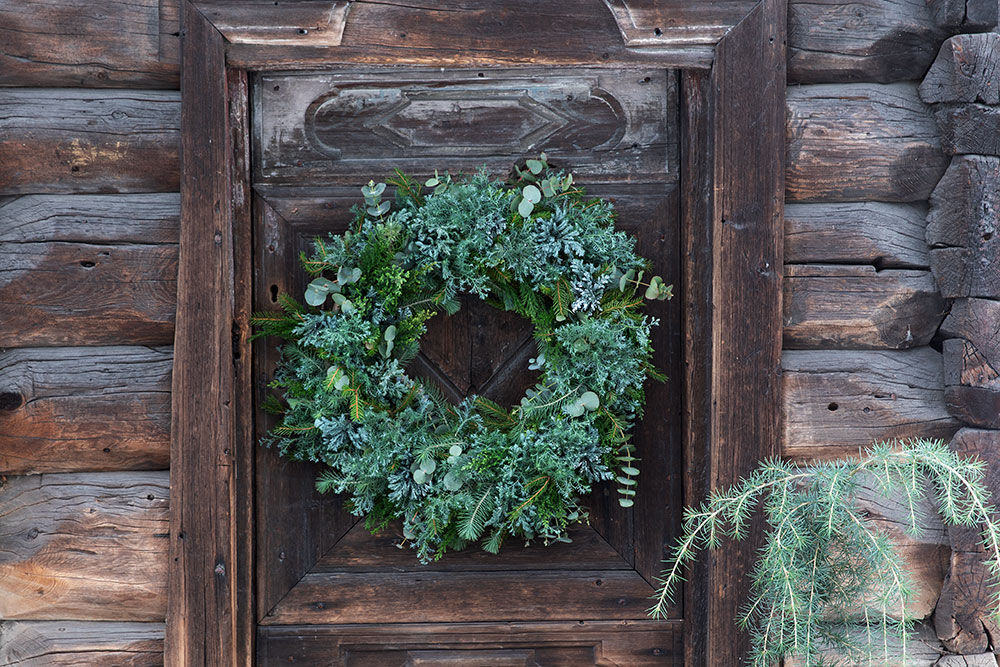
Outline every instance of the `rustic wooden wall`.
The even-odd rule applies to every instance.
[[[179,111],[177,0],[0,0],[0,197],[0,474],[0,664],[157,664],[161,661],[167,540],[169,392],[177,248]],[[949,438],[961,424],[947,407],[939,329],[948,309],[930,270],[941,253],[924,242],[928,199],[948,166],[934,114],[918,93],[918,85],[948,34],[985,29],[996,22],[995,4],[973,0],[790,0],[785,315],[785,454],[796,459],[847,454],[876,438],[924,435]],[[900,540],[926,590],[913,611],[929,617],[950,564],[949,536],[937,528],[921,541]],[[987,114],[975,106],[940,112],[954,128]],[[974,160],[949,170],[960,181],[982,164]],[[894,508],[873,505],[873,511],[891,528]]]

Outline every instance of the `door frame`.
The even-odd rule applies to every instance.
[[[681,69],[681,208],[684,377],[684,495],[688,504],[735,482],[761,460],[781,454],[781,301],[784,177],[786,0],[731,0],[709,4],[694,0],[602,0],[621,31],[616,44],[592,43],[568,56],[551,44],[541,44],[528,55],[502,50],[510,40],[493,39],[494,48],[466,52],[419,49],[421,24],[405,16],[410,42],[401,48],[360,43],[350,29],[353,11],[421,12],[412,6],[353,1],[182,0],[181,231],[172,393],[171,514],[166,656],[167,665],[251,665],[256,622],[253,600],[253,420],[250,333],[252,263],[250,166],[249,74],[255,71],[326,68],[345,63],[462,66],[608,66],[640,63]],[[693,566],[684,593],[685,664],[694,665],[738,664],[749,645],[745,633],[736,634],[735,619],[749,586],[748,572],[762,529],[758,521],[750,540],[704,556]]]

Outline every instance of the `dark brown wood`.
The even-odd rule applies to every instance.
[[[790,0],[788,24],[789,53],[788,72],[789,82],[801,83],[874,82],[886,83],[921,79],[937,52],[937,48],[944,36],[944,31],[936,25],[924,0],[900,0],[893,2],[865,0],[848,4],[841,0]]]
[[[886,85],[857,84],[853,85],[830,84],[792,88],[788,90],[787,161],[786,195],[790,202],[834,202],[857,201],[908,202],[925,200],[939,180],[947,165],[947,159],[941,152],[937,128],[929,108],[919,100],[914,83],[897,83]]]
[[[360,521],[332,549],[322,556],[312,569],[314,573],[385,572],[407,572],[422,573],[431,572],[529,570],[626,570],[633,569],[610,544],[589,526],[575,526],[569,530],[572,543],[558,543],[547,546],[537,544],[526,547],[515,542],[504,545],[498,558],[476,547],[449,554],[447,559],[427,565],[421,565],[409,548],[398,548],[403,541],[401,526],[394,525],[372,537]]]
[[[989,29],[997,25],[998,3],[993,0],[926,0],[929,7],[938,25],[951,32],[975,32]]]
[[[168,473],[158,472],[51,474],[9,478],[0,490],[0,516],[5,517],[0,528],[0,616],[8,620],[47,619],[162,621],[166,610],[166,567],[168,516]]]
[[[110,195],[27,195],[0,202],[0,243],[25,243],[41,241],[54,241],[70,243],[94,243],[177,244],[179,229],[180,198],[178,193]]]
[[[876,441],[914,437],[949,438],[960,426],[945,408],[941,354],[930,348],[924,347],[909,350],[889,351],[785,351],[782,360],[784,371],[784,438],[781,455],[799,460],[830,459],[856,455],[859,449]]]
[[[586,182],[610,180],[676,180],[676,83],[665,69],[604,70],[553,68],[469,70],[390,70],[369,68],[308,75],[266,75],[255,89],[255,106],[258,123],[256,183],[306,185],[344,182],[358,185],[380,172],[390,175],[389,164],[410,173],[424,174],[435,168],[471,172],[485,165],[492,173],[505,174],[520,156],[544,150],[554,164],[571,165],[577,179]]]
[[[994,297],[1000,294],[1000,268],[1000,245],[995,212],[1000,205],[1000,157],[961,156],[955,158],[931,197],[931,206],[928,216],[927,239],[931,249],[931,267],[943,296],[950,298],[959,297]]]
[[[946,387],[945,394],[945,400],[949,413],[963,424],[980,428],[995,429],[1000,429],[1000,391],[995,388],[959,385]]]
[[[234,625],[235,663],[249,663],[255,650],[256,619],[254,565],[256,542],[254,524],[256,516],[255,461],[259,447],[252,418],[254,397],[250,316],[253,311],[253,264],[254,260],[252,194],[250,183],[251,158],[249,94],[249,77],[247,71],[227,70],[226,77],[228,93],[230,135],[232,143],[232,182],[231,199],[233,222],[233,268],[234,272],[232,329],[235,406],[237,415],[244,416],[235,420],[234,435],[235,488],[233,512],[236,536],[235,555],[236,570],[233,576],[236,593]]]
[[[631,570],[553,571],[547,570],[507,572],[417,572],[309,573],[260,621],[264,625],[346,623],[376,623],[391,619],[396,622],[424,622],[459,623],[488,621],[603,620],[645,619],[653,589],[639,574]]]
[[[174,91],[105,91],[74,89],[6,89],[0,100],[0,194],[175,192],[179,185],[179,96]]]
[[[23,474],[42,472],[165,469],[169,463],[169,452],[171,348],[99,347],[85,348],[12,349],[0,352],[0,473]]]
[[[320,466],[289,463],[281,459],[275,451],[256,446],[254,453],[254,492],[257,498],[254,524],[255,620],[263,617],[358,520],[344,510],[339,499],[320,495],[313,486]],[[254,196],[254,238],[253,296],[254,310],[272,310],[278,294],[301,295],[305,288],[305,273],[299,269],[298,252],[307,249],[313,236],[330,231],[341,231],[350,217],[349,209],[358,199],[345,189],[316,199],[325,203],[317,217],[294,217],[288,222],[262,198]],[[254,403],[259,406],[269,391],[266,386],[280,357],[274,341],[261,339],[253,344]],[[256,433],[262,436],[275,424],[275,417],[257,409],[254,415]],[[290,202],[285,208],[290,213],[299,207]],[[331,218],[342,226],[331,224]]]
[[[785,84],[785,3],[766,0],[720,42],[706,94],[695,92],[687,107],[707,114],[709,126],[688,116],[688,131],[695,130],[688,151],[709,151],[693,165],[698,181],[690,193],[697,196],[701,187],[714,194],[709,211],[690,199],[686,208],[695,223],[711,228],[708,240],[692,230],[687,233],[696,248],[710,239],[713,255],[710,286],[696,288],[713,306],[707,328],[688,330],[687,336],[711,337],[711,377],[694,377],[697,403],[689,407],[708,425],[707,440],[699,444],[709,452],[706,468],[688,467],[687,475],[704,477],[692,485],[697,491],[723,489],[751,471],[762,458],[779,454],[781,429],[780,335],[782,247],[783,140]],[[696,611],[686,633],[686,664],[722,665],[739,663],[749,647],[747,636],[735,630],[739,609],[748,594],[748,573],[756,551],[759,525],[748,541],[706,554],[705,576],[694,581],[693,603],[708,605],[703,618]],[[753,179],[746,178],[746,170],[738,167],[749,156],[762,167]],[[703,280],[700,269],[691,268],[687,273]],[[715,139],[705,147],[705,130]],[[705,434],[702,424],[695,424],[696,434]],[[694,352],[708,352],[699,345]]]
[[[847,264],[872,264],[876,269],[897,268],[928,268],[929,256],[925,238],[926,218],[926,206],[922,204],[892,204],[873,202],[829,204],[790,204],[785,207],[784,255],[786,264],[828,263]]]
[[[275,4],[274,0],[199,0],[194,3],[229,43],[326,47],[335,47],[341,44],[349,10],[356,0],[301,0]]]
[[[948,105],[935,110],[935,118],[940,129],[943,150],[949,154],[971,154],[1000,155],[1000,108],[978,104],[969,104],[956,106]]]
[[[0,86],[55,86],[145,88],[176,88],[178,84],[178,47],[177,0],[105,0],[97,4],[78,0],[57,0],[40,3],[4,0],[0,5]]]
[[[934,336],[947,310],[946,304],[938,292],[930,271],[890,270],[877,271],[873,266],[832,265],[790,265],[785,267],[783,320],[785,349],[900,349],[927,345]]]
[[[345,64],[381,64],[470,66],[658,64],[663,67],[710,67],[713,46],[756,5],[752,0],[727,0],[723,2],[695,3],[684,0],[582,0],[574,4],[572,13],[559,5],[534,3],[529,0],[508,0],[501,8],[489,0],[401,3],[355,0],[350,7],[341,44],[336,48],[266,43],[234,44],[228,48],[229,59],[234,66],[266,70],[303,69]],[[254,33],[266,24],[269,14],[263,11],[244,32]],[[208,14],[213,1],[198,2]],[[551,30],[557,26],[559,39],[553,39]]]
[[[126,667],[156,667],[163,664],[163,640],[165,628],[164,623],[148,623],[53,621],[25,622],[0,622],[0,665],[7,667],[88,667],[98,663]]]
[[[136,344],[159,345],[172,343],[176,294],[177,245],[137,243],[107,237],[102,243],[82,243],[44,240],[4,244],[0,253],[0,310],[6,325],[0,335],[0,347],[26,346]]]
[[[221,34],[195,9],[185,2],[181,21],[185,32],[182,61],[186,65],[182,79],[183,170],[180,243],[182,248],[178,274],[178,303],[173,380],[171,468],[173,482],[170,533],[169,605],[167,618],[166,663],[173,665],[228,665],[238,661],[237,619],[240,615],[237,589],[244,580],[238,569],[239,538],[235,506],[247,499],[238,496],[236,473],[237,377],[233,346],[241,339],[235,334],[234,221],[244,202],[233,203],[233,145],[228,100],[229,92]]]
[[[472,624],[391,624],[314,626],[262,626],[258,642],[258,663],[263,667],[290,664],[332,664],[338,667],[403,667],[409,665],[461,665],[465,667],[516,667],[534,665],[569,667],[591,664],[634,666],[681,664],[683,649],[680,622],[660,623],[648,621],[600,622],[579,620],[571,622]]]
[[[945,582],[935,615],[935,630],[947,649],[960,653],[978,653],[988,650],[1000,634],[1000,625],[993,615],[989,577],[985,563],[987,559],[977,527],[949,526],[948,530],[952,551],[950,573]],[[1000,443],[1000,431],[992,431],[964,428],[956,433],[950,444],[951,449],[963,456],[976,457],[988,462],[994,459]],[[985,483],[995,498],[1000,494],[1000,472],[995,465],[987,465]]]
[[[996,53],[1000,47],[1000,33],[988,33],[956,35],[945,41],[919,88],[920,97],[927,103],[967,103],[980,102],[993,105],[1000,104],[1000,68],[997,63]]]

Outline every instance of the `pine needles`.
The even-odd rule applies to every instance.
[[[984,462],[959,456],[938,440],[880,443],[862,452],[860,458],[802,466],[775,460],[762,463],[755,472],[728,490],[713,493],[705,503],[685,511],[682,535],[674,546],[650,615],[664,617],[683,580],[683,572],[702,550],[720,548],[724,538],[743,540],[748,536],[751,518],[759,506],[763,511],[767,532],[752,574],[752,594],[743,611],[740,625],[751,633],[752,644],[751,665],[768,666],[785,657],[800,657],[805,665],[829,664],[829,653],[841,654],[849,664],[877,664],[889,659],[889,646],[901,644],[905,663],[906,641],[912,629],[906,606],[915,593],[902,561],[886,533],[870,522],[856,501],[861,484],[872,482],[881,496],[902,498],[908,515],[906,530],[915,536],[921,532],[918,504],[926,495],[933,498],[944,521],[950,525],[980,526],[991,578],[991,609],[1000,618],[1000,524],[984,483]]]

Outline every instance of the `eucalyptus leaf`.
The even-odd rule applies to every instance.
[[[464,449],[460,445],[454,444],[449,449],[449,455],[456,457],[461,455]]]
[[[534,204],[524,197],[519,204],[517,209],[522,218],[526,218],[531,215],[534,208]]]
[[[564,412],[571,417],[578,417],[584,414],[586,408],[580,403],[571,403],[564,406],[563,409]]]
[[[551,183],[548,179],[540,183],[541,189],[542,194],[546,197],[554,197],[556,193],[554,191]]]
[[[412,474],[414,481],[418,484],[423,484],[427,481],[428,477],[427,473],[423,469],[419,468],[413,471]]]
[[[536,185],[526,185],[522,191],[522,196],[533,204],[536,204],[540,202],[542,197],[541,193]]]
[[[595,392],[587,391],[582,394],[579,400],[580,404],[588,410],[591,411],[598,409],[600,402],[599,396]]]
[[[446,489],[450,491],[458,491],[463,485],[462,479],[452,471],[450,471],[444,476],[443,483]]]
[[[383,336],[385,340],[390,342],[394,340],[396,336],[397,329],[395,325],[389,325],[385,331]]]
[[[352,268],[342,266],[338,271],[338,275],[337,279],[340,285],[347,285],[358,281],[361,276],[361,269],[356,267]]]
[[[350,383],[349,377],[345,374],[337,378],[334,385],[337,390],[342,390],[348,387]]]
[[[543,163],[539,160],[532,159],[528,159],[525,164],[529,170],[532,174],[536,175],[540,174],[544,167]]]
[[[436,469],[437,463],[435,459],[429,457],[420,462],[420,469],[429,474],[433,473]]]
[[[635,476],[639,475],[639,470],[636,468],[628,466],[620,468],[621,472],[627,475],[631,476]]]
[[[631,498],[623,497],[618,499],[619,505],[624,508],[628,508],[634,506],[634,502]]]
[[[644,295],[646,299],[654,300],[658,298],[660,293],[658,288],[654,284],[647,287]]]

